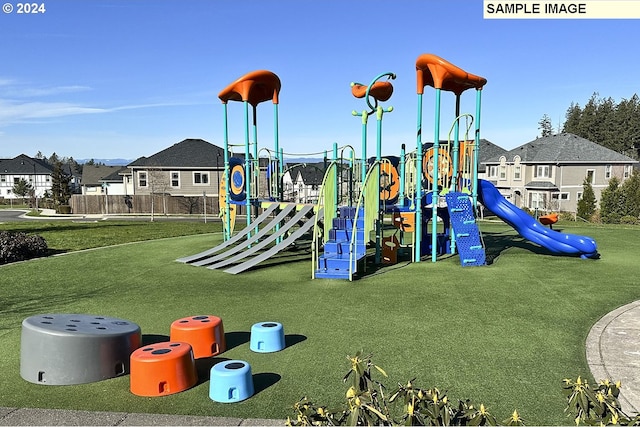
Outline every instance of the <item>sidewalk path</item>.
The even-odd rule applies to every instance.
[[[587,338],[586,345],[586,356],[590,369],[595,380],[611,379],[622,383],[619,399],[624,412],[630,415],[640,412],[640,300],[621,307],[602,317],[592,328]]]
[[[7,426],[148,426],[284,426],[286,421],[274,419],[247,419],[224,417],[180,415],[152,414],[113,412],[97,412],[72,410],[15,408],[0,407],[0,426]]]

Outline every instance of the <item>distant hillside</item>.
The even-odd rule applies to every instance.
[[[125,159],[115,158],[117,159],[85,159],[75,160],[80,164],[84,164],[89,162],[92,160],[96,164],[103,164],[109,166],[126,166],[134,160],[129,159]]]

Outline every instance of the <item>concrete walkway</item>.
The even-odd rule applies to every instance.
[[[606,379],[621,381],[621,390],[619,400],[623,411],[632,416],[640,411],[640,300],[621,307],[602,317],[592,328],[587,338],[586,345],[586,357],[595,381]]]
[[[15,408],[0,407],[0,426],[7,426],[284,426],[287,420],[261,419],[246,419],[225,417],[178,415],[152,414],[113,412],[96,412],[71,410]]]

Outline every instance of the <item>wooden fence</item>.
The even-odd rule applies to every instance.
[[[134,195],[130,196],[114,195],[72,195],[69,203],[73,214],[139,214],[174,215],[219,215],[218,197],[195,197],[151,195]],[[244,206],[237,206],[239,215],[244,213]]]

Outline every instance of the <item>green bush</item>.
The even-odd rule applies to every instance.
[[[48,249],[46,241],[43,237],[35,235],[28,235],[22,232],[18,232],[0,231],[0,265],[13,262],[21,261],[38,257],[46,256]]]
[[[636,225],[640,224],[640,219],[636,217],[630,215],[626,215],[620,218],[620,224],[635,225]]]
[[[558,217],[559,221],[570,221],[574,222],[576,221],[575,214],[571,212],[564,211],[560,211],[562,212],[559,212]]]
[[[57,213],[62,214],[71,214],[71,206],[69,205],[59,205],[57,209]]]

